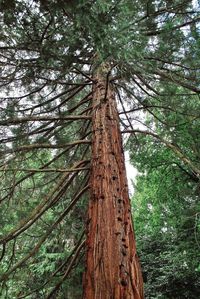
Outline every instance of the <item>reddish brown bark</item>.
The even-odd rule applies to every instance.
[[[137,256],[133,228],[124,159],[120,129],[114,91],[112,90],[111,85],[106,82],[106,77],[99,71],[96,77],[96,83],[93,90],[93,129],[92,154],[91,193],[88,215],[88,220],[86,266],[86,271],[84,277],[84,290],[83,299],[143,299],[142,278]]]

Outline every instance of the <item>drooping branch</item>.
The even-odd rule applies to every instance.
[[[60,281],[56,285],[53,289],[49,294],[46,299],[51,299],[53,295],[57,292],[62,284],[68,276],[75,262],[79,255],[79,254],[84,246],[85,244],[85,239],[78,247],[78,243],[76,246],[76,250],[73,257],[70,262],[65,272],[65,273]]]
[[[52,149],[65,148],[71,146],[73,146],[81,144],[91,144],[91,141],[87,140],[78,140],[76,141],[64,144],[57,144],[57,145],[45,143],[43,144],[41,143],[40,145],[39,143],[37,144],[26,145],[11,149],[7,149],[4,151],[0,151],[0,155],[4,155],[8,153],[14,153],[24,151],[30,151],[36,149],[43,149],[41,148],[49,149],[47,148]]]
[[[10,168],[6,168],[4,169],[0,168],[0,172],[19,172],[17,171],[24,172],[31,172],[35,173],[50,172],[59,172],[63,173],[68,172],[68,173],[73,172],[85,170],[87,170],[91,168],[83,167],[81,168],[72,169],[68,169],[62,168],[64,169],[54,168],[50,168],[44,169],[46,168],[39,169],[35,169],[19,168],[14,169]]]
[[[18,110],[20,111],[18,112],[25,112],[30,110],[33,111],[38,108],[43,107],[44,107],[52,102],[55,102],[55,100],[71,92],[73,92],[64,100],[66,104],[67,100],[68,101],[81,91],[85,86],[86,85],[82,85],[80,86],[73,86],[73,87],[63,91],[63,92],[60,93],[47,100],[44,102],[42,102],[34,106]]]
[[[164,64],[172,65],[177,67],[181,69],[189,70],[189,71],[193,70],[197,70],[199,69],[198,65],[197,68],[187,66],[174,61],[166,60],[166,59],[155,56],[154,58],[154,56],[150,57],[152,56],[147,56],[146,58],[145,56],[145,60],[149,61],[150,60],[162,62]]]
[[[178,29],[180,29],[187,26],[192,24],[199,23],[200,21],[200,17],[197,17],[193,19],[189,21],[188,21],[176,26],[172,26],[174,27],[170,28],[170,31],[174,31]],[[159,29],[161,30],[151,31],[147,32],[146,35],[149,36],[154,36],[159,35],[166,32],[166,29]]]
[[[124,111],[119,112],[119,115],[127,113],[131,113],[136,111],[145,110],[147,106],[149,108],[147,109],[158,108],[156,109],[166,110],[173,111],[171,112],[177,113],[182,115],[194,117],[196,120],[196,118],[200,118],[200,114],[197,114],[197,115],[186,112],[179,111],[169,106],[155,105],[144,105],[140,107],[135,107],[132,109]],[[196,94],[195,95],[196,97]]]
[[[83,104],[84,104],[90,101],[91,99],[92,92],[89,93],[77,104],[69,110],[67,111],[70,113],[72,113],[73,112]]]
[[[31,172],[29,174],[14,182],[14,184],[13,184],[10,192],[0,199],[0,204],[12,194],[17,186],[25,180],[29,178],[38,172]],[[58,154],[54,157],[48,162],[43,165],[44,166],[37,168],[40,170],[45,168],[52,164],[52,163],[56,161],[62,156],[65,154],[65,155],[75,146],[71,145],[66,149]],[[69,165],[72,162],[74,157],[75,157],[77,150],[78,147],[77,146],[73,154],[69,160],[68,161]],[[8,161],[2,165],[1,164],[2,169],[5,169],[9,164],[10,160]],[[82,159],[85,159],[85,155],[87,151],[88,153],[88,148],[90,145],[89,143],[88,146],[86,148],[85,152],[83,152]],[[82,137],[85,138],[85,136]],[[11,161],[13,160],[12,158]]]
[[[117,94],[121,104],[123,111],[123,112],[125,115],[127,122],[128,122],[131,129],[134,130],[133,126],[130,119],[127,114],[122,100],[121,97],[120,93],[119,92],[117,88]],[[138,143],[138,140],[135,134],[135,137]]]
[[[12,118],[0,121],[0,125],[4,126],[11,125],[21,124],[23,123],[37,121],[67,121],[80,120],[91,119],[91,116],[85,115],[73,115],[65,116],[59,115],[61,116],[29,116],[21,118]]]
[[[63,174],[59,181],[56,185],[53,190],[51,190],[47,196],[39,205],[34,208],[30,215],[23,220],[21,220],[19,224],[12,230],[10,232],[7,236],[1,238],[0,240],[0,244],[6,243],[15,238],[30,227],[32,225],[51,207],[56,204],[61,197],[65,192],[79,172],[77,171],[70,176],[69,172],[68,174]],[[85,164],[89,162],[87,161],[83,161],[76,163],[76,164],[73,168],[75,169],[80,166]]]
[[[89,185],[86,185],[79,193],[75,195],[75,196],[71,201],[67,208],[63,211],[56,221],[50,226],[46,232],[40,239],[38,242],[30,252],[24,257],[19,261],[10,269],[0,277],[0,282],[1,282],[7,279],[11,273],[12,273],[17,269],[21,267],[30,257],[32,257],[37,253],[41,246],[49,236],[54,230],[57,226],[71,210],[73,207],[85,192],[89,189]]]
[[[184,81],[182,81],[178,79],[173,75],[169,73],[171,72],[164,72],[157,69],[158,70],[156,70],[152,72],[158,75],[162,78],[176,84],[177,85],[181,86],[194,92],[198,94],[200,93],[200,88],[199,88],[188,83]]]
[[[84,230],[80,237],[76,245],[69,256],[67,258],[51,275],[44,284],[43,284],[38,288],[35,289],[31,292],[25,295],[20,296],[17,298],[21,299],[25,298],[31,295],[39,290],[40,290],[51,281],[53,277],[55,277],[56,274],[61,271],[64,267],[68,265],[74,254],[77,249],[81,243],[82,240],[84,236],[85,233]]]
[[[149,135],[159,140],[174,152],[179,158],[180,159],[184,162],[184,164],[188,165],[194,172],[195,173],[199,176],[200,176],[200,171],[192,162],[181,150],[178,146],[173,143],[170,142],[164,139],[155,133],[145,130],[141,130],[136,129],[132,130],[125,130],[121,132],[124,133],[140,133],[145,135]]]

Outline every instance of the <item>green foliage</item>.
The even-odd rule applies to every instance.
[[[199,175],[197,171],[200,167],[199,136],[195,133],[199,131],[200,54],[199,7],[191,1],[97,0],[77,0],[73,1],[51,0],[0,0],[1,41],[0,45],[1,83],[2,92],[0,100],[0,224],[1,228],[0,237],[6,239],[1,243],[2,257],[0,272],[2,281],[2,298],[46,298],[49,293],[60,282],[70,262],[80,238],[86,218],[87,194],[84,193],[75,206],[70,206],[71,202],[88,183],[88,169],[67,176],[63,171],[75,166],[77,161],[90,159],[91,154],[88,144],[66,145],[77,140],[89,141],[92,135],[90,120],[63,120],[69,116],[91,115],[92,106],[91,97],[93,83],[93,71],[103,62],[108,62],[112,70],[107,76],[121,101],[124,109],[136,110],[125,118],[124,114],[120,114],[122,129],[138,129],[138,122],[160,139],[150,135],[137,135],[137,141],[131,139],[129,145],[133,162],[141,174],[138,178],[135,197],[133,203],[135,210],[136,231],[143,268],[148,276],[146,287],[147,298],[198,298],[199,268],[197,253],[199,248],[199,205],[197,201],[199,194]],[[84,258],[83,249],[65,280],[55,295],[59,298],[80,298]],[[59,218],[67,207],[69,208],[63,218]],[[40,216],[43,203],[46,210]],[[88,167],[87,160],[80,166]]]
[[[150,136],[139,136],[136,143],[133,137],[129,142],[129,147],[131,154],[132,163],[138,168],[139,172],[135,186],[136,192],[132,200],[134,213],[135,226],[138,248],[144,276],[146,298],[194,298],[198,298],[200,294],[199,290],[200,284],[199,259],[200,239],[200,219],[199,190],[200,183],[199,179],[199,175],[194,172],[187,163],[175,154],[161,139]],[[200,111],[200,104],[193,96],[185,101],[180,102],[177,91],[173,90],[176,96],[166,98],[163,109],[153,108],[149,110],[149,114],[143,117],[143,122],[150,127],[160,136],[166,140],[171,142],[185,153],[188,159],[195,163],[199,168],[200,155],[199,151],[200,145],[200,139],[197,133],[200,126],[199,117],[194,115]],[[161,105],[160,103],[150,99],[152,107]]]

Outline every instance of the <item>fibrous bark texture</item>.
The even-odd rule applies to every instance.
[[[86,266],[84,278],[84,299],[143,299],[142,277],[136,251],[131,212],[124,158],[118,115],[115,98],[115,93],[110,84],[106,75],[100,69],[96,74],[95,78],[96,82],[93,91],[93,117],[92,159],[91,186],[91,195],[88,214]]]

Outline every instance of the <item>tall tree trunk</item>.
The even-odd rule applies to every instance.
[[[106,66],[101,66],[95,76],[95,84],[93,90],[93,123],[92,154],[91,191],[91,196],[89,205],[88,218],[86,266],[86,271],[84,277],[84,299],[129,299],[143,299],[142,278],[137,256],[133,228],[130,205],[123,150],[114,90],[107,79],[107,71],[103,70]]]

